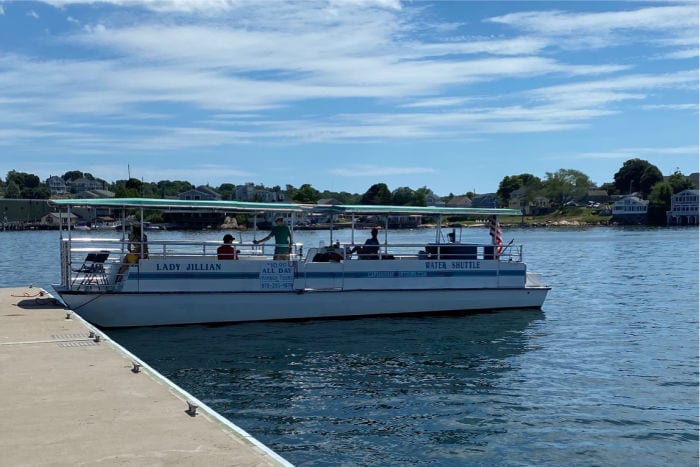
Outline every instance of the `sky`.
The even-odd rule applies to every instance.
[[[686,175],[699,170],[698,70],[698,2],[650,1],[527,1],[273,0],[87,0],[0,1],[0,179],[11,170],[36,174],[42,179],[76,169],[111,182],[132,177],[146,181],[185,180],[195,185],[252,182],[270,187],[309,184],[321,191],[363,193],[373,184],[386,183],[390,189],[427,187],[439,195],[495,192],[504,177],[528,172],[543,179],[562,168],[580,170],[598,185],[609,182],[627,159],[646,159],[668,176],[678,169]]]

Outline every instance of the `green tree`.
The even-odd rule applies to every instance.
[[[388,188],[386,184],[382,183],[378,183],[371,186],[362,196],[360,200],[360,204],[371,205],[390,205],[392,198],[391,193]]]
[[[119,180],[115,182],[115,198],[135,198],[142,197],[142,193],[141,189],[143,184],[138,179],[132,178],[128,180]]]
[[[649,198],[648,219],[650,224],[657,225],[666,225],[666,211],[670,210],[671,204],[671,198],[674,193],[672,184],[668,182],[658,182],[650,191]]]
[[[648,195],[654,185],[663,180],[663,176],[658,168],[647,161],[636,158],[625,161],[620,169],[614,176],[614,180],[615,186],[620,194],[625,194],[639,191],[644,198]]]
[[[19,186],[16,182],[12,181],[8,181],[7,186],[7,188],[5,194],[5,198],[12,199],[20,199],[21,197],[21,191]]]
[[[540,178],[528,173],[523,173],[523,174],[511,176],[507,176],[500,182],[497,194],[500,206],[508,206],[510,202],[510,198],[513,192],[521,188],[525,188],[525,202],[532,202],[542,188],[542,181]]]
[[[157,182],[157,192],[160,198],[169,197],[176,197],[180,193],[190,190],[192,187],[192,183],[185,181],[177,181],[164,180]]]
[[[230,200],[234,198],[235,192],[235,185],[228,183],[224,183],[219,186],[216,190],[221,196],[225,200]]]
[[[39,186],[41,182],[38,176],[31,174],[23,172],[18,172],[12,169],[7,175],[6,179],[7,183],[11,182],[15,182],[21,189],[28,188],[35,188]]]
[[[63,178],[63,180],[67,182],[76,180],[80,178],[83,178],[83,172],[75,170],[73,171],[69,171],[64,174],[61,178]]]
[[[42,185],[32,188],[26,188],[22,190],[22,198],[27,199],[49,199],[51,194],[48,186]]]
[[[8,172],[6,180],[8,184],[8,190],[11,194],[6,197],[10,197],[26,199],[48,199],[50,196],[50,191],[41,181],[37,175],[22,172],[13,171]],[[9,189],[9,184],[14,184],[11,191]],[[16,192],[15,185],[19,190],[19,197]]]
[[[312,204],[317,202],[320,196],[319,191],[314,188],[309,184],[304,184],[297,190],[296,190],[292,198],[295,201],[302,203],[308,203]]]
[[[412,205],[416,194],[414,190],[408,187],[402,187],[395,189],[392,193],[392,199],[391,204],[399,206],[405,206]]]
[[[582,198],[586,194],[588,189],[593,185],[589,177],[580,171],[573,169],[561,169],[555,173],[546,172],[546,179],[543,184],[543,188],[548,197],[553,201],[562,206],[570,199]]]
[[[509,202],[512,192],[513,192],[522,187],[523,183],[520,177],[516,175],[512,176],[507,176],[503,178],[499,184],[498,189],[496,193],[499,201],[500,206],[508,206]]]
[[[640,189],[643,199],[647,197],[651,191],[654,185],[658,183],[663,181],[663,176],[660,170],[654,165],[651,165],[644,170],[640,179]]]
[[[430,191],[425,185],[415,191],[413,200],[411,204],[414,206],[426,206],[427,202],[427,196]]]
[[[673,190],[673,194],[678,193],[687,189],[693,189],[694,185],[692,181],[687,177],[681,173],[677,168],[676,170],[669,178],[669,182],[671,185]]]
[[[347,205],[359,203],[360,195],[356,194],[352,194],[348,192],[334,192],[326,190],[320,193],[319,199],[326,198],[332,198],[338,200],[342,204],[347,204]]]

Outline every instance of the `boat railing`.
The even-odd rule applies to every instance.
[[[140,243],[132,241],[112,238],[62,238],[61,243],[61,284],[71,289],[79,289],[92,288],[100,290],[108,290],[125,276],[130,264],[137,264],[140,257],[152,259],[211,257],[217,257],[217,249],[222,243],[218,241],[157,240]],[[239,259],[273,259],[274,244],[233,243],[232,246],[236,249]],[[303,244],[294,243],[288,260],[295,261],[303,257]],[[143,255],[129,252],[130,244],[135,251],[144,251]]]
[[[433,260],[495,260],[509,262],[522,262],[523,254],[522,245],[463,244],[459,243],[411,243],[381,244],[377,253],[352,252],[358,248],[362,249],[367,246],[363,244],[343,243],[337,242],[330,246],[322,246],[308,249],[305,258],[306,262],[337,262],[343,260],[366,259],[383,260],[410,259]]]
[[[142,245],[128,240],[101,238],[74,238],[61,240],[61,284],[71,290],[88,288],[109,291],[124,278],[131,266],[137,265],[141,255],[129,252],[129,246],[139,245],[149,259],[188,258],[215,258],[221,242],[213,241],[164,240],[152,240]],[[490,260],[516,262],[522,262],[522,245],[490,245],[451,243],[413,243],[381,244],[377,254],[350,253],[353,248],[360,245],[338,242],[328,247],[310,248],[305,254],[302,243],[294,243],[288,261],[325,262],[335,262],[361,259],[388,260],[416,259],[423,260]],[[239,260],[273,260],[275,244],[232,243],[237,252]]]

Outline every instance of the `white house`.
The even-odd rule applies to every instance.
[[[667,224],[672,225],[698,225],[699,213],[699,195],[700,191],[696,189],[686,189],[672,196],[671,201],[671,210],[667,212]]]
[[[285,194],[281,191],[277,192],[268,190],[257,189],[252,182],[249,182],[244,185],[235,186],[235,200],[246,201],[271,202],[284,202],[286,198]]]
[[[45,182],[49,188],[52,195],[60,195],[68,193],[67,187],[65,181],[61,177],[57,176],[50,176]]]
[[[73,192],[78,192],[96,190],[103,189],[103,183],[96,180],[91,180],[83,177],[72,181],[70,184]]]
[[[647,219],[649,200],[644,200],[636,196],[627,196],[615,202],[612,207],[612,215],[614,220],[623,223],[634,224],[645,223]]]

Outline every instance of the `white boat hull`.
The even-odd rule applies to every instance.
[[[425,313],[455,313],[484,310],[541,308],[549,288],[541,283],[539,275],[527,271],[526,265],[510,256],[496,257],[485,248],[481,251],[470,245],[458,245],[466,250],[460,255],[445,254],[438,258],[435,253],[391,254],[372,260],[360,260],[340,257],[339,261],[331,261],[310,250],[304,260],[285,261],[252,254],[238,260],[220,260],[204,251],[198,255],[173,253],[166,247],[157,250],[153,242],[151,256],[123,265],[119,260],[106,261],[111,252],[88,255],[80,268],[63,268],[64,285],[54,287],[68,307],[90,322],[102,327],[119,327],[326,318]]]
[[[528,309],[541,307],[548,291],[548,286],[515,289],[425,290],[382,291],[378,290],[346,291],[319,290],[299,292],[259,293],[237,292],[215,293],[111,293],[79,294],[63,293],[62,297],[68,306],[86,320],[103,327],[151,326],[184,324],[350,317],[379,315],[441,313],[505,309]]]

